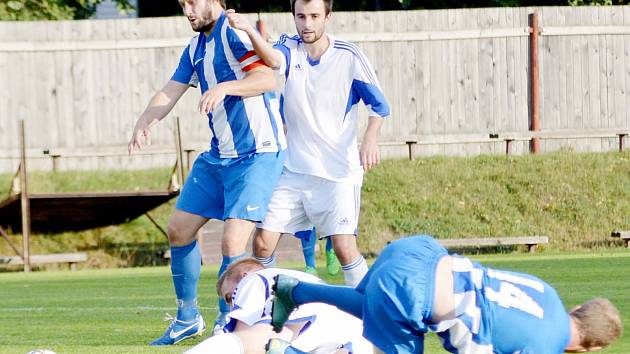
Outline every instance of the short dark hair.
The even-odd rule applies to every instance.
[[[331,13],[333,5],[333,0],[323,0],[324,3],[326,8],[326,14],[327,16],[330,12]],[[293,15],[295,15],[295,3],[298,1],[296,0],[291,0],[291,10]],[[310,0],[304,0],[302,1],[308,2],[312,1]]]

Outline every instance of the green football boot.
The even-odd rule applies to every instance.
[[[299,284],[298,280],[292,277],[280,274],[274,277],[275,282],[272,288],[275,294],[272,304],[272,310],[271,315],[272,319],[271,323],[275,332],[280,333],[283,327],[290,315],[297,307],[292,295],[293,289]]]
[[[341,267],[341,266],[335,253],[334,249],[331,249],[326,251],[326,265],[327,271],[329,275],[336,275],[339,271]]]

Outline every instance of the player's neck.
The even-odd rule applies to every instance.
[[[304,47],[307,52],[310,59],[315,61],[319,60],[329,47],[330,45],[330,41],[328,36],[325,32],[318,40],[312,43],[304,43]]]
[[[214,18],[212,18],[212,21],[208,30],[203,32],[206,36],[210,36],[215,28],[218,21],[223,14],[224,13],[224,9],[223,8],[219,6],[220,7],[215,7],[213,10]]]

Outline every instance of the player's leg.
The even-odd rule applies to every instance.
[[[201,255],[196,239],[196,234],[209,218],[221,217],[223,207],[222,191],[219,183],[215,183],[218,176],[213,166],[204,159],[203,155],[197,159],[177,201],[176,208],[169,219],[168,232],[169,242],[171,246],[171,269],[178,307],[177,315],[163,336],[152,342],[151,345],[170,345],[192,336],[201,334],[206,328],[197,306],[197,284],[199,280],[201,269]]]
[[[246,256],[246,247],[256,222],[261,222],[265,217],[270,198],[282,171],[282,167],[284,160],[284,152],[278,153],[265,153],[255,154],[236,159],[224,165],[221,171],[221,175],[224,192],[224,213],[222,218],[225,222],[222,244],[222,254],[223,258],[218,276],[222,274],[228,266],[237,260]],[[219,311],[212,333],[219,333],[225,324],[225,317],[229,310],[229,306],[223,299],[219,299]]]
[[[285,170],[282,174],[268,204],[268,211],[263,222],[257,225],[258,228],[254,237],[253,245],[254,257],[267,267],[273,267],[275,264],[274,252],[282,233],[288,233],[293,234],[297,231],[306,230],[310,230],[313,226],[306,216],[302,202],[303,195],[302,175]]]
[[[295,236],[301,241],[302,250],[305,262],[305,272],[317,276],[316,262],[315,255],[315,251],[317,240],[316,232],[315,228],[308,230],[295,232]]]
[[[255,232],[252,245],[253,249],[253,257],[267,268],[272,268],[276,266],[275,250],[280,239],[281,233],[258,228],[257,228]]]
[[[175,209],[170,218],[169,222],[168,231],[169,241],[171,245],[171,269],[178,305],[177,319],[181,321],[188,321],[193,320],[198,313],[197,304],[197,284],[200,276],[201,268],[201,254],[196,238],[197,231],[205,224],[208,219],[200,216]]]
[[[222,240],[222,262],[218,272],[218,277],[220,277],[229,265],[240,259],[249,256],[246,252],[247,242],[254,229],[255,225],[252,221],[240,219],[225,219],[224,230]],[[223,328],[226,323],[226,315],[230,310],[230,306],[226,303],[224,299],[220,298],[218,305],[218,311],[213,328],[213,334],[218,334],[222,333]]]
[[[350,235],[346,234],[347,235],[335,235],[331,236],[334,249],[343,270],[345,284],[349,286],[356,287],[368,271],[367,263],[363,256],[359,253],[356,237],[354,234]]]
[[[331,285],[306,282],[301,282],[295,278],[280,274],[274,278],[275,282],[273,286],[275,297],[273,301],[272,314],[272,325],[276,331],[281,330],[284,324],[288,319],[290,313],[298,306],[307,303],[320,302],[335,306],[345,312],[360,319],[363,313],[363,305],[364,295],[352,287]]]
[[[332,236],[332,242],[334,250],[344,272],[345,285],[356,287],[368,270],[367,263],[359,251],[357,244],[358,222],[360,206],[360,186],[356,186],[346,183],[341,183],[314,177],[312,192],[309,199],[305,200],[305,208],[309,217],[318,228],[319,232],[324,236]]]

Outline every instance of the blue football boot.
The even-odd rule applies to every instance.
[[[173,345],[178,343],[183,340],[202,335],[206,328],[205,322],[200,314],[197,314],[193,320],[189,321],[182,321],[175,318],[168,318],[172,320],[163,336],[150,343],[152,345]]]

